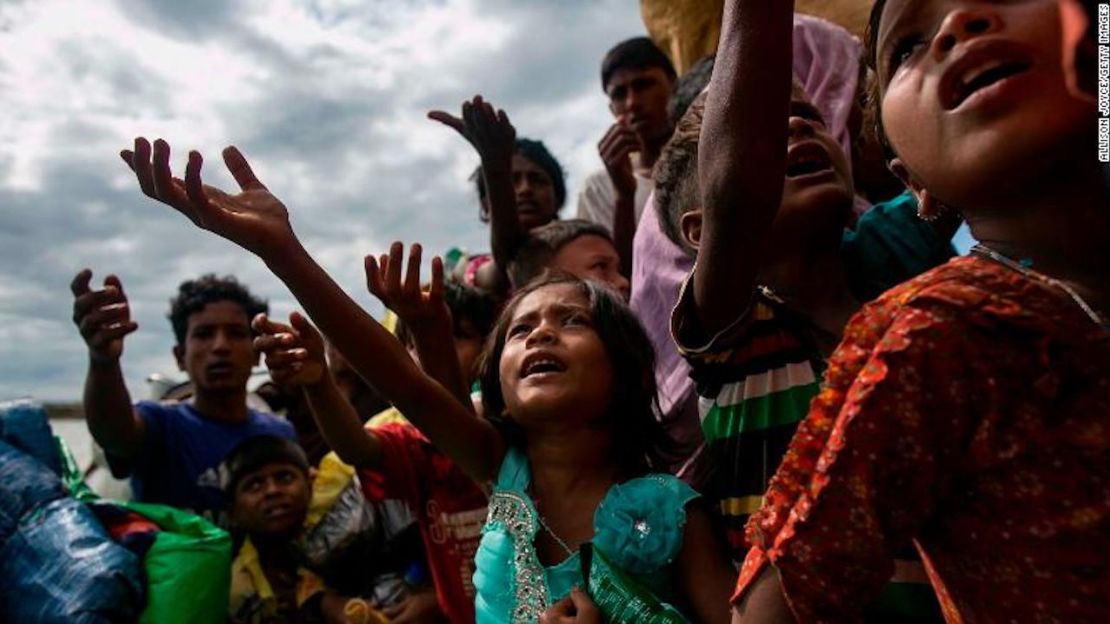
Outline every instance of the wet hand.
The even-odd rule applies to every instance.
[[[401,242],[394,242],[388,255],[383,254],[377,260],[371,255],[365,257],[365,268],[368,291],[415,330],[433,323],[449,321],[450,313],[444,300],[444,273],[442,260],[438,257],[433,258],[431,283],[425,291],[420,284],[421,247],[418,243],[411,246],[403,281],[402,272],[404,246]]]
[[[504,110],[497,110],[480,96],[476,95],[473,99],[462,103],[460,117],[456,117],[444,111],[436,110],[427,113],[429,118],[454,129],[476,149],[484,166],[491,165],[511,166],[512,158],[516,150],[516,131]]]
[[[142,193],[172,207],[183,214],[199,227],[213,232],[241,246],[266,260],[275,257],[296,240],[289,223],[288,212],[284,205],[260,182],[239,150],[232,145],[223,151],[224,162],[242,191],[234,195],[201,182],[202,156],[194,150],[189,153],[184,179],[173,177],[169,166],[170,150],[169,144],[160,139],[151,144],[143,137],[135,138],[134,149],[121,151],[120,156],[135,174]]]
[[[265,356],[265,363],[274,382],[284,386],[300,386],[317,384],[327,375],[327,368],[324,342],[320,333],[300,313],[292,312],[289,325],[270,320],[266,314],[259,314],[252,320],[252,326],[259,335],[254,340],[254,346],[257,351]]]
[[[114,275],[109,275],[104,279],[104,289],[92,290],[90,286],[92,271],[84,268],[74,278],[71,283],[71,291],[74,295],[73,320],[77,327],[89,350],[90,356],[95,362],[105,363],[118,361],[123,352],[123,337],[137,329],[138,325],[130,319],[129,304],[119,279]]]

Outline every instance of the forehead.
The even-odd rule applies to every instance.
[[[937,11],[950,2],[939,0],[887,0],[881,10],[876,31],[875,46],[881,49],[885,41],[896,28],[904,27],[911,23],[915,23]]]
[[[560,283],[541,287],[527,294],[519,301],[512,318],[520,318],[530,314],[538,314],[550,309],[574,306],[581,307],[589,307],[589,301],[579,286],[573,283]]]
[[[189,328],[204,325],[240,325],[249,327],[249,320],[245,309],[238,303],[228,300],[222,300],[209,303],[199,310],[189,315],[187,322]]]
[[[559,248],[552,260],[555,264],[577,257],[581,257],[603,255],[616,257],[617,253],[613,244],[601,236],[594,234],[587,234],[578,237],[568,242]]]
[[[620,88],[626,87],[630,84],[639,80],[650,80],[662,82],[667,82],[668,78],[667,74],[661,67],[655,66],[648,67],[626,67],[615,70],[610,76],[605,91],[610,94],[614,91]]]
[[[295,464],[286,462],[276,461],[268,463],[246,472],[242,476],[237,482],[241,486],[252,479],[263,478],[291,471],[298,474],[302,474],[302,468]]]

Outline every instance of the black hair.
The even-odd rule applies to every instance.
[[[675,457],[675,443],[656,418],[657,392],[654,373],[655,356],[652,344],[640,322],[615,291],[604,285],[565,274],[550,274],[519,289],[505,307],[487,341],[480,360],[480,384],[485,417],[491,420],[506,437],[510,444],[523,445],[523,435],[507,413],[501,386],[499,366],[509,328],[518,305],[526,296],[543,288],[564,284],[577,288],[588,299],[594,327],[607,353],[613,375],[613,393],[608,410],[616,432],[614,453],[620,466],[629,474],[664,470]]]
[[[683,74],[677,80],[667,105],[668,115],[672,124],[677,125],[693,102],[705,89],[709,84],[715,63],[715,55],[710,55],[702,58],[695,63]]]
[[[672,81],[676,78],[676,73],[672,63],[666,55],[650,38],[641,36],[625,40],[615,46],[608,51],[603,59],[601,66],[601,82],[603,91],[608,92],[608,84],[613,74],[617,71],[623,69],[643,69],[655,67],[661,68]]]
[[[579,218],[552,222],[532,230],[527,238],[509,264],[506,270],[512,285],[517,286],[524,285],[545,273],[554,255],[565,245],[578,238],[588,235],[598,236],[612,243],[612,237],[606,228],[596,223]]]
[[[681,230],[681,220],[683,215],[698,208],[701,201],[698,177],[698,160],[700,137],[706,95],[699,93],[676,125],[674,133],[662,150],[653,172],[654,190],[654,206],[660,227],[666,237],[690,256],[695,255],[695,251],[686,240]]]
[[[450,312],[455,336],[463,333],[463,323],[468,323],[484,339],[492,329],[497,317],[497,301],[490,293],[473,287],[453,282],[446,282],[444,286],[444,300]],[[410,328],[398,317],[395,326],[395,334],[400,341],[407,346],[415,345],[415,339]]]
[[[527,159],[547,173],[552,182],[557,211],[564,206],[566,198],[565,173],[559,162],[548,149],[542,141],[525,138],[516,138],[516,152]],[[485,183],[481,166],[478,166],[469,178],[474,182],[480,200],[484,200],[486,196]],[[483,221],[488,220],[488,217],[483,216]]]
[[[265,300],[257,298],[233,276],[218,277],[214,274],[208,273],[194,280],[187,280],[179,285],[178,294],[170,300],[170,309],[167,316],[171,322],[178,346],[184,344],[188,328],[188,320],[191,315],[202,310],[208,304],[223,301],[230,301],[241,306],[246,314],[248,323],[259,313],[267,313],[269,309],[268,304]]]
[[[863,102],[865,122],[870,125],[875,136],[879,141],[883,149],[885,158],[889,161],[895,158],[896,154],[886,134],[882,124],[881,109],[881,97],[882,87],[879,75],[878,36],[882,15],[888,0],[876,0],[872,8],[864,35],[865,41],[863,59],[867,67],[871,69],[871,74],[866,86],[866,95]]]
[[[292,465],[308,477],[310,465],[304,450],[294,441],[273,435],[259,435],[249,437],[238,445],[226,456],[221,467],[223,479],[223,489],[228,500],[233,500],[236,488],[241,480],[251,473],[269,464]]]

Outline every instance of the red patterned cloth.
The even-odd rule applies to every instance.
[[[733,600],[739,602],[769,560],[778,571],[786,597],[800,622],[841,621],[855,616],[893,574],[894,546],[914,539],[949,622],[1110,622],[1110,333],[1093,322],[1065,292],[983,258],[958,258],[890,291],[862,310],[847,326],[842,343],[830,361],[823,390],[814,401],[746,534],[753,547],[744,563]]]

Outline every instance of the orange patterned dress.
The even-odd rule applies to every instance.
[[[891,290],[859,312],[845,330],[844,339],[830,361],[823,390],[814,401],[746,534],[752,547],[742,568],[734,600],[739,601],[769,561],[777,569],[786,598],[800,622],[841,621],[854,617],[893,574],[894,547],[911,538],[921,554],[948,622],[1110,622],[1110,332],[1092,321],[1065,292],[986,258],[958,258]]]

